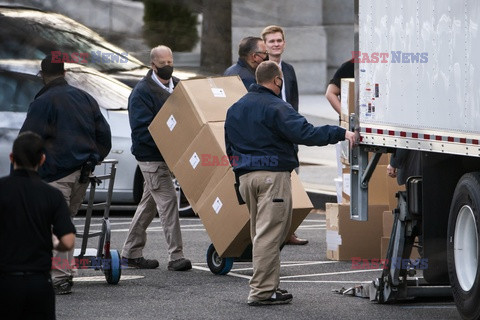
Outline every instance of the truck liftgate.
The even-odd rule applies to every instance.
[[[400,149],[414,150],[420,154],[422,176],[409,178],[405,192],[398,193],[398,208],[394,211],[395,219],[388,251],[388,262],[380,277],[372,282],[370,297],[380,302],[389,302],[413,296],[452,294],[459,313],[464,319],[480,319],[480,232],[480,61],[478,57],[480,53],[480,2],[475,0],[453,0],[391,1],[355,0],[355,47],[351,57],[354,61],[355,75],[355,115],[348,115],[351,127],[359,133],[359,144],[351,150],[351,218],[361,221],[368,220],[368,182],[381,153],[392,153]],[[403,259],[408,259],[416,236],[419,240],[420,262],[403,265]],[[411,279],[415,269],[422,269],[423,280]],[[368,152],[377,153],[368,162]],[[422,265],[422,259],[428,262],[428,266]]]

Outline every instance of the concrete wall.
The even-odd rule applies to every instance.
[[[337,68],[344,62],[350,58],[354,40],[353,30],[354,16],[354,2],[350,0],[299,0],[295,1],[285,0],[233,0],[232,5],[232,63],[238,59],[238,44],[243,37],[253,35],[260,35],[261,30],[266,26],[272,24],[280,25],[285,29],[287,46],[284,55],[284,59],[295,67],[299,83],[299,90],[301,94],[313,94],[324,93],[327,85]]]
[[[238,45],[241,39],[247,36],[259,36],[265,26],[275,24],[282,26],[286,34],[286,48],[283,58],[294,66],[299,84],[299,90],[301,94],[323,92],[326,85],[327,55],[327,37],[322,22],[322,0],[299,0],[295,1],[285,0],[233,0],[232,5],[232,63],[238,59]]]
[[[323,23],[327,37],[327,79],[331,79],[337,68],[344,62],[350,59],[354,44],[354,32],[353,28],[354,20],[354,1],[350,0],[323,0]]]

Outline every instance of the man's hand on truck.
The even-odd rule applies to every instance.
[[[350,144],[350,147],[353,147],[356,142],[356,136],[355,132],[350,131],[346,130],[345,135],[345,140],[349,140]]]

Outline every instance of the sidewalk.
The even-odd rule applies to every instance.
[[[303,183],[306,190],[310,193],[318,194],[327,196],[331,199],[336,197],[336,188],[334,179],[337,177],[337,170],[336,149],[335,145],[331,145],[320,147],[311,147],[301,145],[299,149],[300,172],[299,173],[300,178]],[[327,100],[324,95],[300,95],[299,112],[306,117],[309,122],[316,126],[327,125],[338,125],[338,116]]]

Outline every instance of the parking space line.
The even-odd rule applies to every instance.
[[[377,272],[381,272],[383,270],[381,269],[370,269],[366,270],[360,270],[344,271],[336,272],[322,273],[312,274],[302,275],[288,276],[280,277],[280,279],[284,279],[297,278],[306,277],[325,276],[330,275],[349,274],[358,273],[369,272],[373,272],[373,271]]]
[[[313,265],[326,264],[337,263],[337,261],[316,261],[312,262],[308,262],[296,263],[289,262],[291,263],[282,264],[284,263],[281,264],[281,268],[291,267],[300,266],[306,266]],[[248,268],[240,268],[232,269],[232,271],[242,271],[253,270],[252,266]]]
[[[409,309],[448,309],[454,309],[457,307],[452,303],[454,305],[431,305],[433,306],[428,305],[410,306],[400,306],[400,308]]]
[[[251,279],[251,276],[244,275],[235,273],[234,272],[230,272],[226,275],[231,276],[241,278],[249,280]],[[192,268],[198,270],[211,272],[209,268],[205,267],[197,266],[198,265],[193,265]]]
[[[350,284],[354,284],[359,285],[363,283],[369,283],[372,281],[362,281],[356,280],[358,281],[346,280],[345,281],[339,280],[283,280],[280,282],[285,283],[331,283]]]

